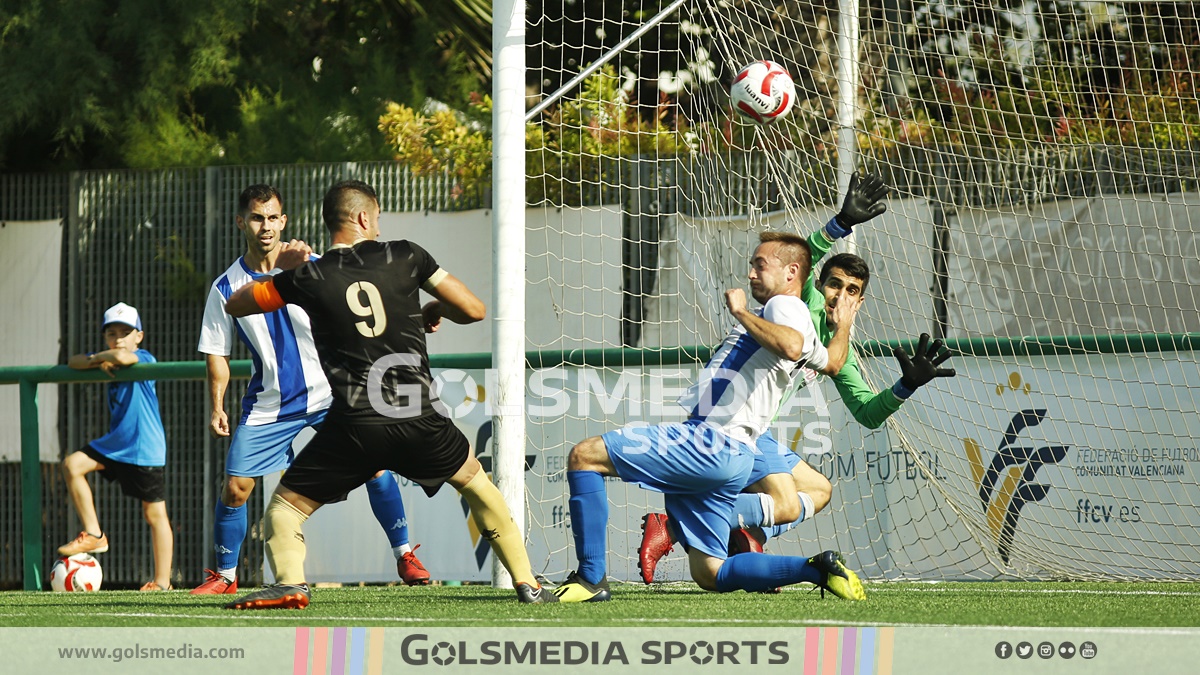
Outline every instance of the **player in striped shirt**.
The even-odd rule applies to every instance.
[[[293,459],[292,442],[304,427],[320,427],[332,402],[332,394],[314,345],[309,317],[299,306],[291,305],[270,313],[234,319],[225,310],[225,301],[240,287],[278,272],[274,265],[279,253],[287,248],[280,235],[287,222],[280,193],[273,186],[258,184],[247,187],[239,196],[237,226],[246,239],[246,252],[212,284],[205,310],[198,350],[206,355],[211,414],[210,431],[216,437],[230,437],[230,424],[223,403],[230,376],[229,361],[236,338],[249,349],[253,363],[252,376],[242,399],[240,423],[234,431],[226,461],[227,479],[215,509],[214,538],[218,570],[205,570],[207,579],[192,594],[232,594],[237,592],[236,568],[247,527],[246,502],[254,488],[256,478],[288,468]],[[409,585],[426,585],[431,577],[409,546],[407,524],[398,484],[390,472],[383,471],[366,484],[373,512],[388,536],[401,578]]]
[[[596,602],[610,599],[605,579],[607,504],[604,476],[612,476],[663,493],[668,519],[688,550],[691,575],[701,588],[715,591],[760,590],[807,581],[848,600],[866,599],[862,584],[834,550],[808,558],[751,554],[728,558],[727,551],[730,518],[739,491],[768,477],[755,461],[754,443],[767,428],[804,366],[835,376],[848,354],[848,337],[858,305],[846,302],[832,311],[838,326],[827,347],[822,345],[800,290],[812,264],[805,240],[790,233],[764,232],[752,257],[749,278],[752,295],[763,307],[750,311],[743,289],[729,289],[725,294],[727,309],[737,322],[681,401],[690,414],[684,423],[626,427],[578,443],[568,456],[569,505],[579,567],[555,592],[561,602]]]
[[[824,509],[833,493],[830,481],[789,449],[781,446],[768,430],[757,438],[758,460],[767,464],[766,471],[775,478],[768,489],[739,495],[733,516],[730,552],[761,552],[765,541],[790,529]],[[801,295],[810,310],[821,341],[828,343],[835,329],[831,310],[840,303],[852,303],[861,308],[870,275],[869,268],[863,258],[847,253],[835,255],[815,274],[815,264],[831,249],[835,240],[849,235],[852,227],[883,212],[877,207],[888,190],[880,177],[853,175],[841,213],[807,239],[814,270],[805,284]],[[844,365],[832,379],[844,404],[858,422],[871,429],[878,428],[918,388],[935,378],[955,376],[953,369],[939,367],[951,354],[942,351],[941,340],[928,343],[928,335],[923,335],[912,358],[900,347],[894,352],[901,364],[902,376],[892,387],[876,393],[864,380],[852,349]],[[643,520],[643,538],[639,550],[639,568],[646,584],[652,583],[657,562],[670,551],[673,542],[664,514],[648,514]],[[819,376],[809,368],[797,381],[797,391],[807,386]]]

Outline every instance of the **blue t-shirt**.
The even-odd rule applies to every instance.
[[[165,434],[161,419],[155,381],[137,381],[133,382],[113,382],[108,384],[108,395],[111,418],[109,433],[89,444],[96,451],[113,460],[133,465],[152,467],[165,466],[166,454]],[[139,348],[135,353],[140,363],[155,363],[157,359],[149,352]]]

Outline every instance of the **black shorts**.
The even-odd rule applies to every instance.
[[[165,501],[165,467],[146,467],[113,460],[88,445],[79,450],[105,467],[98,472],[105,480],[117,482],[125,495],[151,503]]]
[[[466,461],[470,448],[468,440],[449,419],[437,413],[418,419],[385,424],[352,424],[330,416],[284,474],[279,485],[322,504],[337,501],[350,491],[367,482],[380,470],[391,470],[411,480],[423,483],[426,493],[432,496],[444,481],[456,473]]]

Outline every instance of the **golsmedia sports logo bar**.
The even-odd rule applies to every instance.
[[[401,658],[409,666],[490,665],[511,665],[515,664],[557,666],[572,665],[629,665],[633,664],[654,665],[689,664],[702,665],[781,665],[789,662],[789,643],[785,641],[684,641],[662,640],[632,641],[532,640],[439,641],[434,643],[427,634],[417,633],[408,636],[401,641]]]

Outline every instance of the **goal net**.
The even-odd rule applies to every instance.
[[[746,285],[749,256],[761,230],[816,231],[836,212],[851,168],[881,174],[892,187],[888,211],[835,246],[865,258],[872,273],[853,336],[864,378],[880,391],[900,376],[890,349],[926,333],[947,339],[958,375],[923,387],[876,431],[856,422],[828,380],[803,390],[775,427],[775,435],[833,481],[829,508],[768,545],[768,552],[809,555],[834,547],[867,579],[1128,578],[1195,579],[1200,547],[1199,371],[1195,351],[1200,324],[1200,201],[1196,145],[1200,132],[1200,22],[1194,2],[813,2],[745,0],[554,2],[528,3],[528,84],[544,99],[668,7],[668,15],[530,121],[527,136],[527,199],[540,215],[528,224],[530,349],[528,521],[536,568],[554,579],[573,567],[564,459],[575,442],[627,423],[683,419],[673,400],[734,322],[724,307],[723,290]],[[734,72],[760,58],[780,62],[793,77],[798,97],[789,115],[772,126],[734,119],[726,93]],[[610,481],[609,575],[635,581],[641,516],[661,509],[661,495]],[[686,558],[677,550],[660,564],[658,580],[686,580]]]

